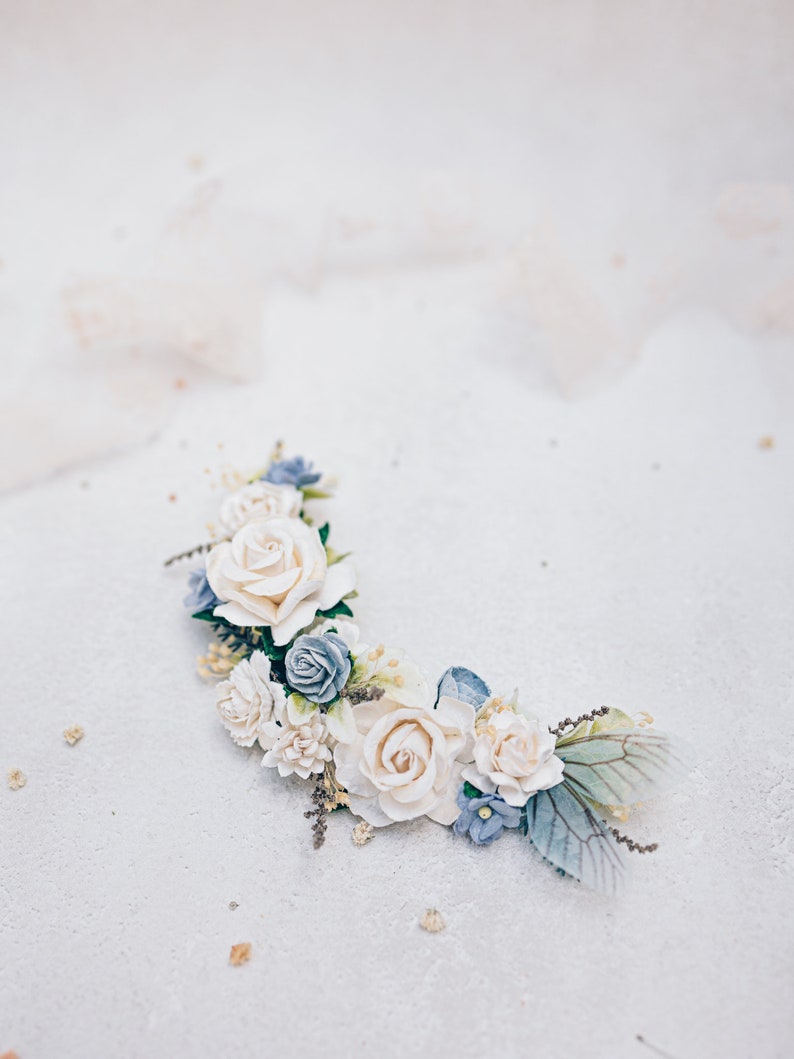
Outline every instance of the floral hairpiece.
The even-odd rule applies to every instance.
[[[479,845],[489,845],[510,829],[525,837],[554,868],[597,890],[613,894],[621,888],[626,868],[624,848],[645,854],[657,845],[639,845],[614,826],[627,819],[631,808],[655,793],[684,769],[670,738],[652,728],[652,718],[604,707],[549,728],[512,697],[494,696],[484,680],[465,667],[453,666],[441,676],[434,696],[423,673],[398,649],[362,641],[349,604],[356,596],[354,570],[348,559],[328,546],[329,524],[318,525],[305,511],[311,501],[331,497],[330,488],[302,457],[284,459],[279,445],[266,469],[229,494],[219,509],[221,539],[173,557],[167,563],[205,553],[205,563],[190,574],[190,593],[185,602],[194,618],[211,624],[217,638],[198,662],[201,676],[218,679],[216,703],[219,718],[237,745],[264,749],[263,766],[313,782],[314,847],[324,843],[327,813],[345,807],[361,819],[353,835],[359,845],[371,837],[373,828],[426,816]]]

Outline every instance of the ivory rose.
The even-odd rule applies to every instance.
[[[338,743],[334,752],[337,779],[349,792],[351,810],[376,827],[425,815],[442,824],[452,824],[459,812],[455,799],[459,780],[456,759],[467,755],[473,733],[474,711],[473,706],[448,698],[442,698],[436,707],[406,707],[385,695],[384,697],[352,707],[357,733],[352,743]]]
[[[275,645],[285,645],[302,629],[311,623],[318,611],[330,608],[355,587],[355,575],[352,567],[344,561],[328,566],[325,550],[317,530],[297,518],[271,518],[252,521],[236,532],[231,541],[224,541],[212,548],[207,558],[207,578],[212,589],[222,602],[214,608],[214,614],[238,626],[270,626]]]
[[[262,481],[255,481],[244,486],[228,496],[222,503],[219,514],[220,523],[225,533],[231,535],[247,523],[256,519],[274,517],[298,517],[302,502],[302,494],[292,484],[278,484]]]
[[[493,711],[484,727],[478,722],[473,754],[474,762],[463,770],[462,777],[484,793],[498,793],[509,806],[522,807],[534,793],[551,788],[562,781],[564,764],[554,753],[556,738],[535,719],[516,713],[509,707]]]

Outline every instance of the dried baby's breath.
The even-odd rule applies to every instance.
[[[230,952],[229,961],[231,965],[238,966],[248,962],[252,954],[252,946],[250,942],[245,942],[232,945]]]
[[[352,830],[352,840],[355,845],[361,847],[370,841],[374,836],[374,828],[366,821],[361,820]]]
[[[73,725],[64,730],[63,734],[64,738],[69,745],[73,746],[83,738],[85,734],[84,729],[79,725]]]
[[[27,778],[23,772],[18,768],[14,768],[9,770],[7,775],[8,785],[11,790],[18,790],[24,787],[27,782]]]
[[[426,931],[432,933],[437,933],[443,931],[446,925],[444,920],[439,911],[434,908],[428,908],[420,919],[420,926]]]

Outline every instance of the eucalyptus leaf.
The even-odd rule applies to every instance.
[[[668,735],[649,728],[630,727],[608,729],[594,732],[557,747],[557,754],[565,763],[565,778],[570,787],[587,799],[608,806],[629,805],[647,799],[670,785],[686,771],[683,759]]]
[[[529,838],[545,859],[589,888],[608,895],[615,895],[623,889],[626,872],[625,858],[614,837],[581,795],[571,788],[566,781],[547,790],[536,793],[527,803],[526,812]]]

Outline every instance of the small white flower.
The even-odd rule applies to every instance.
[[[227,678],[218,685],[216,706],[222,722],[235,742],[241,746],[250,747],[256,742],[265,724],[281,714],[285,706],[286,698],[283,687],[271,679],[270,661],[263,652],[258,651],[238,663]]]
[[[356,728],[351,704],[347,698],[340,698],[323,712],[317,704],[294,692],[287,698],[286,713],[289,723],[295,726],[304,725],[315,719],[322,721],[327,729],[329,742],[332,747],[337,742],[352,742],[356,736]]]
[[[325,619],[314,625],[309,631],[312,636],[320,636],[330,631],[336,632],[346,644],[354,658],[359,649],[360,633],[358,625],[354,622],[339,618]]]
[[[245,524],[255,519],[274,517],[298,517],[302,502],[302,493],[291,484],[276,484],[263,481],[256,481],[245,485],[227,497],[222,503],[219,514],[221,527],[226,535],[231,536]]]
[[[484,726],[478,721],[473,753],[474,763],[467,766],[462,773],[463,778],[485,793],[497,793],[510,805],[521,808],[537,791],[549,789],[562,781],[564,764],[554,753],[557,738],[535,719],[515,712],[511,708],[503,707],[492,711]]]
[[[293,773],[306,780],[311,774],[324,773],[325,765],[331,758],[331,751],[327,743],[328,731],[319,716],[315,716],[303,724],[293,725],[285,718],[285,724],[281,727],[272,722],[265,726],[263,742],[272,744],[263,758],[262,765],[266,767],[276,767],[281,776],[287,776]]]

